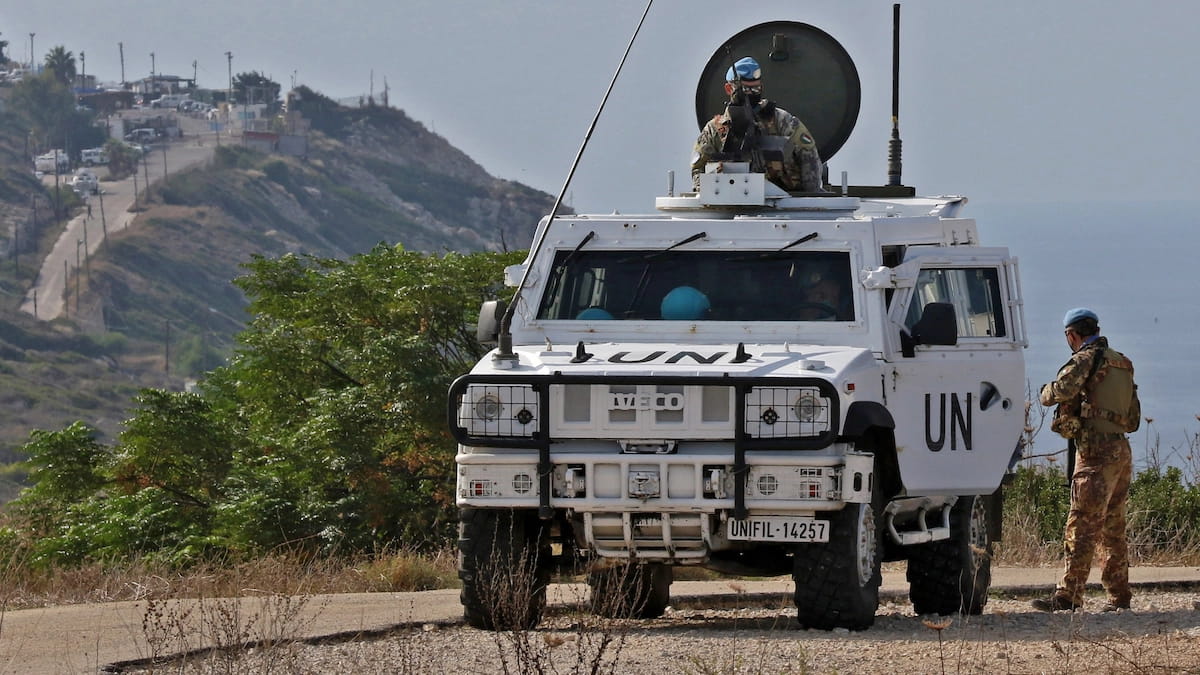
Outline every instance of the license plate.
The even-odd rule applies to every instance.
[[[775,516],[759,516],[743,520],[731,519],[727,521],[727,538],[731,540],[743,540],[789,542],[829,542],[829,521],[803,517]]]

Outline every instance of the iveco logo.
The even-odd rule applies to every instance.
[[[613,410],[638,410],[655,411],[668,410],[672,411],[683,410],[685,401],[683,393],[626,393],[612,392],[609,408]]]

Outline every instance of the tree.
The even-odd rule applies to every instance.
[[[59,81],[51,71],[47,70],[35,77],[27,77],[13,86],[10,101],[12,111],[22,118],[22,122],[28,125],[41,147],[46,149],[57,148],[68,150],[77,158],[79,149],[99,145],[104,140],[104,131],[93,124],[91,113],[76,110],[74,97],[66,85]]]
[[[256,71],[237,74],[234,78],[233,85],[233,92],[234,102],[240,104],[266,103],[273,104],[278,103],[281,85]]]
[[[10,43],[6,40],[0,40],[0,66],[6,66],[10,60],[5,53],[5,51]]]
[[[393,545],[436,548],[447,545],[454,527],[454,443],[445,425],[446,390],[484,353],[470,326],[481,300],[496,297],[504,266],[519,261],[523,253],[427,255],[381,245],[369,253],[345,260],[289,255],[278,259],[254,258],[236,284],[249,296],[254,319],[239,337],[240,348],[229,364],[210,373],[197,394],[144,390],[118,444],[109,449],[95,443],[91,432],[78,424],[55,434],[39,432],[25,449],[32,457],[34,486],[15,505],[31,538],[23,543],[39,562],[69,563],[137,555],[183,564],[214,554],[253,555],[283,544],[330,552],[360,552]]]
[[[10,101],[14,112],[28,120],[36,136],[40,137],[42,141],[57,147],[62,147],[61,140],[64,136],[74,108],[74,100],[69,90],[51,72],[46,72],[36,77],[26,77],[13,87]]]
[[[53,73],[54,79],[69,87],[73,83],[76,73],[76,62],[73,54],[60,45],[50,50],[45,57],[44,64],[47,70]]]
[[[112,178],[117,179],[127,177],[139,168],[140,152],[128,144],[118,140],[109,138],[105,143],[104,147],[108,162],[107,170]]]

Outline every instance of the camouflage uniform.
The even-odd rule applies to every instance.
[[[822,190],[822,164],[812,135],[801,121],[793,115],[765,100],[756,108],[755,119],[759,134],[787,137],[793,152],[785,154],[782,166],[777,162],[771,162],[765,167],[751,167],[765,172],[769,180],[785,190],[804,192],[818,192]],[[724,151],[724,144],[731,125],[730,117],[728,111],[713,117],[705,126],[695,143],[691,167],[694,188],[699,189],[699,175],[704,173],[707,164],[715,154]]]
[[[1124,433],[1136,430],[1140,416],[1133,376],[1133,366],[1127,357],[1108,347],[1106,338],[1098,337],[1080,348],[1059,371],[1056,380],[1042,387],[1040,398],[1042,405],[1056,404],[1079,414],[1057,431],[1075,440],[1077,457],[1071,484],[1071,504],[1065,531],[1066,568],[1055,593],[1056,598],[1082,605],[1084,588],[1098,540],[1106,554],[1102,564],[1102,582],[1111,605],[1128,608],[1131,596],[1128,578],[1128,552],[1126,536],[1126,504],[1132,472],[1131,450]],[[1095,358],[1103,359],[1092,372]]]

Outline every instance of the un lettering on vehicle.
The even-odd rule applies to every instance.
[[[933,452],[939,452],[946,448],[947,426],[950,438],[949,449],[955,451],[960,449],[960,441],[963,450],[972,450],[972,436],[973,418],[972,393],[968,392],[961,397],[957,392],[935,394],[925,393],[924,398],[925,442],[928,449]]]

